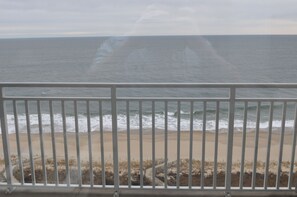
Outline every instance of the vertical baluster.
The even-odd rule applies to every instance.
[[[234,124],[234,117],[235,107],[236,89],[233,87],[230,88],[229,99],[229,103],[228,128],[228,133],[227,152],[227,157],[225,181],[226,191],[226,195],[229,195],[231,191],[231,182],[232,166],[232,162],[233,142]]]
[[[127,99],[126,104],[126,108],[127,124],[127,152],[128,168],[128,187],[131,188],[131,161],[131,157],[130,142],[131,144],[130,137],[130,115],[129,102]]]
[[[45,160],[44,147],[43,130],[42,119],[41,108],[41,104],[39,100],[37,101],[38,121],[39,131],[40,143],[41,155],[42,165],[43,173],[44,185],[47,185],[47,174]]]
[[[216,108],[215,125],[215,142],[214,159],[214,165],[213,182],[213,189],[216,189],[217,185],[217,167],[218,151],[218,141],[219,125],[219,114],[220,110],[219,112],[220,103],[218,100],[216,103]]]
[[[155,167],[156,163],[155,158],[155,101],[152,101],[152,165],[153,163],[152,168],[152,178],[153,184],[152,182],[153,188],[154,190],[155,188],[155,174],[156,176]]]
[[[54,167],[54,175],[56,187],[59,184],[58,175],[57,163],[56,152],[55,135],[54,122],[53,109],[53,105],[52,100],[49,101],[50,117],[51,130],[52,146],[53,157]]]
[[[142,101],[139,101],[139,143],[140,151],[139,149],[140,153],[140,187],[143,188],[143,141],[142,120]]]
[[[79,130],[78,119],[78,115],[77,102],[78,101],[74,100],[74,106],[75,122],[75,126],[76,142],[76,146],[77,160],[78,174],[78,178],[77,176],[79,187],[81,187],[82,183],[81,167],[80,150],[80,137]]]
[[[4,97],[4,88],[0,86],[0,115],[1,127],[1,131],[3,150],[5,166],[6,175],[6,179],[8,188],[8,192],[11,192],[13,188],[12,187],[12,171],[11,164],[9,140],[8,133],[6,112],[5,107],[6,107]]]
[[[288,186],[289,190],[291,190],[292,184],[294,173],[293,171],[294,169],[295,154],[296,150],[296,140],[297,124],[297,103],[295,103],[295,111],[294,126],[293,130],[292,147],[291,158],[290,167],[290,171],[289,175]],[[295,189],[296,191],[296,188]]]
[[[190,190],[192,187],[192,170],[193,154],[193,117],[194,109],[193,111],[194,105],[193,101],[191,101],[190,104],[190,137],[189,141],[190,139],[189,152],[189,171],[188,184]]]
[[[100,143],[101,157],[101,161],[102,177],[102,184],[103,188],[104,188],[106,184],[105,175],[105,164],[104,147],[104,138],[103,131],[104,133],[103,128],[103,118],[102,105],[102,101],[99,101],[99,113],[100,129]]]
[[[181,105],[180,101],[178,101],[177,106],[177,160],[176,162],[177,166],[176,183],[177,189],[179,189],[180,181],[180,115]]]
[[[61,102],[62,114],[63,130],[64,149],[65,157],[66,176],[67,187],[71,186],[70,185],[70,174],[69,167],[68,150],[67,133],[66,120],[65,103],[63,99]]]
[[[112,117],[112,132],[113,150],[113,156],[114,174],[114,182],[115,196],[118,192],[119,188],[119,176],[118,153],[118,145],[117,126],[117,101],[116,90],[116,86],[112,86],[111,91],[111,99]]]
[[[87,121],[88,137],[88,144],[89,160],[89,170],[90,182],[92,188],[94,185],[93,168],[92,151],[92,137],[91,128],[90,111],[90,104],[89,100],[86,101],[87,113]]]
[[[16,138],[17,148],[18,156],[18,160],[20,172],[21,185],[22,184],[23,186],[24,182],[24,173],[23,169],[22,154],[20,144],[19,129],[18,118],[18,114],[17,109],[16,100],[13,100],[13,106],[14,116],[15,130]]]
[[[257,108],[256,123],[255,144],[254,155],[253,166],[252,183],[252,189],[255,189],[256,183],[257,166],[258,152],[259,135],[259,131],[260,115],[261,108],[261,104],[260,100],[257,104]]]
[[[36,181],[35,176],[35,172],[34,161],[32,147],[31,132],[30,121],[28,102],[29,101],[25,100],[25,109],[26,117],[27,133],[29,149],[30,160],[31,170],[32,185],[35,185]]]
[[[247,119],[247,115],[248,103],[246,100],[244,103],[244,110],[243,123],[242,140],[242,150],[241,159],[240,176],[239,185],[240,189],[243,189],[244,172],[245,155],[246,143],[246,135]]]
[[[207,105],[206,101],[203,101],[203,121],[202,138],[202,147],[201,152],[202,150],[201,166],[201,189],[204,189],[204,178],[205,162],[205,149],[206,133],[206,105]]]
[[[281,134],[280,144],[279,151],[278,169],[277,173],[276,182],[276,188],[279,189],[280,182],[281,176],[282,161],[283,149],[284,136],[285,128],[286,114],[287,102],[284,102],[283,105],[282,117]]]
[[[193,111],[194,106],[194,102],[192,101],[191,100],[190,106],[191,110],[190,108],[190,137],[189,141],[190,139],[189,156],[189,177],[188,181],[189,189],[193,188],[192,187],[192,172],[193,168],[192,170],[193,154],[193,117],[194,109]]]
[[[168,184],[167,181],[167,175],[168,171],[167,167],[168,163],[168,101],[165,101],[165,113],[164,111],[165,115],[165,137],[164,142],[165,140],[164,147],[165,145],[164,150],[164,155],[165,153],[164,160],[165,158],[164,167],[164,184],[166,189]]]
[[[273,111],[274,105],[273,100],[270,104],[269,118],[268,135],[267,150],[265,166],[265,170],[264,183],[264,188],[266,191],[268,186],[269,172],[269,166],[270,158],[271,142],[272,129],[273,115]]]

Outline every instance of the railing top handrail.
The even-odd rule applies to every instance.
[[[297,88],[297,83],[98,83],[100,82],[92,83],[68,82],[0,82],[0,87],[43,87],[74,88],[109,88],[113,87],[120,88],[233,88],[290,88]]]

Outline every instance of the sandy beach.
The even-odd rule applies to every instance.
[[[214,161],[215,141],[215,133],[206,132],[205,135],[206,142],[205,143],[205,161]],[[152,159],[152,132],[149,130],[144,130],[142,139],[143,151],[143,159],[148,160]],[[130,140],[131,160],[139,160],[140,154],[139,131],[130,131]],[[177,159],[177,131],[168,131],[168,160],[173,161]],[[182,131],[180,134],[180,149],[181,159],[189,159],[190,136],[190,132]],[[245,161],[253,161],[254,157],[255,136],[255,132],[251,131],[247,133],[246,138]],[[259,132],[258,161],[265,162],[267,153],[268,132]],[[165,136],[164,131],[158,130],[155,135],[155,154],[157,159],[161,159],[164,158],[164,149],[165,145],[164,140]],[[118,133],[118,150],[119,160],[123,161],[127,160],[127,133],[123,131]],[[202,132],[193,132],[193,159],[201,160],[202,152],[202,142],[203,136]],[[92,146],[92,151],[93,161],[101,161],[100,136],[99,132],[91,132]],[[220,133],[218,136],[218,161],[226,161],[227,149],[227,133]],[[112,132],[104,132],[103,136],[104,148],[104,160],[112,162]],[[233,154],[233,161],[241,161],[242,145],[242,133],[237,132],[234,133]],[[80,156],[83,161],[89,161],[88,138],[88,133],[80,133]],[[278,161],[279,155],[279,151],[280,135],[276,133],[272,133],[270,161]],[[76,159],[76,137],[75,133],[67,133],[67,144],[69,159]],[[63,133],[56,132],[55,135],[56,153],[58,158],[62,159],[65,158]],[[283,161],[290,161],[292,146],[292,134],[285,134],[283,150]],[[43,136],[45,154],[47,158],[51,158],[53,154],[52,147],[52,139],[50,133],[45,133]],[[26,133],[21,133],[20,136],[21,153],[23,158],[28,158],[29,154],[28,137]],[[31,134],[33,155],[37,156],[41,154],[40,147],[40,138],[39,134]],[[10,152],[11,155],[17,155],[16,136],[15,134],[9,134]],[[4,158],[1,150],[0,157]],[[2,139],[0,145],[2,148]]]
[[[205,164],[204,168],[206,180],[206,185],[211,185],[214,168],[215,134],[210,132],[205,132]],[[182,131],[180,134],[181,185],[188,185],[189,162],[190,132]],[[192,172],[194,185],[200,185],[202,150],[203,132],[193,132],[193,165]],[[130,147],[131,165],[133,184],[139,184],[139,166],[140,154],[139,131],[130,131]],[[177,131],[168,131],[168,184],[175,185],[177,150]],[[250,131],[246,133],[245,165],[244,186],[250,186],[251,182],[255,145],[255,131]],[[92,158],[94,169],[94,180],[98,185],[102,184],[101,157],[101,145],[100,132],[92,132],[90,135],[92,142]],[[162,186],[164,179],[164,158],[165,136],[163,130],[157,130],[155,136],[155,153],[156,163],[154,164],[158,170],[156,176]],[[261,131],[259,134],[257,173],[257,185],[262,187],[264,179],[265,162],[267,155],[268,132]],[[218,136],[218,150],[217,161],[218,185],[224,186],[225,170],[225,165],[227,153],[227,133],[221,132]],[[127,184],[127,132],[122,131],[118,133],[118,152],[120,164],[120,176],[121,184]],[[239,182],[239,175],[242,152],[242,132],[234,133],[232,177],[232,185],[236,186]],[[106,177],[106,183],[113,184],[112,151],[113,153],[112,132],[103,132],[105,169]],[[273,132],[271,140],[271,149],[269,173],[270,171],[269,185],[274,187],[278,166],[280,135]],[[88,133],[80,133],[80,156],[83,167],[83,183],[90,184],[89,167],[89,156]],[[281,183],[284,187],[288,182],[288,178],[287,173],[289,172],[292,146],[292,134],[285,134],[283,150]],[[55,141],[57,161],[59,166],[59,178],[62,183],[66,181],[65,168],[64,138],[63,133],[55,133]],[[142,137],[144,171],[151,171],[152,165],[152,134],[151,130],[144,130]],[[53,161],[52,138],[50,132],[43,135],[44,150],[47,165],[48,181],[55,183]],[[41,161],[40,134],[31,134],[32,144],[32,150],[35,161],[35,170],[37,183],[43,181]],[[31,169],[29,161],[29,155],[28,136],[24,133],[20,133],[21,151],[23,161],[25,178],[25,182],[31,182]],[[69,160],[71,164],[75,169],[77,156],[76,145],[76,133],[67,133],[67,145]],[[12,161],[16,161],[17,157],[16,134],[10,134],[9,138]],[[20,181],[20,176],[18,168],[18,162],[13,162],[14,167],[14,177]],[[152,175],[145,174],[145,184],[149,185],[152,184]],[[76,184],[77,178],[75,171],[70,181]],[[0,164],[2,171],[4,166],[3,155],[2,150]],[[297,174],[294,173],[293,183],[297,180]],[[296,171],[296,164],[293,170]]]

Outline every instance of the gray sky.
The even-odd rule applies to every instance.
[[[68,36],[91,36],[134,35],[213,35],[238,34],[297,34],[297,0],[178,0],[107,0],[103,1],[99,0],[0,0],[0,38],[23,37],[45,37]]]

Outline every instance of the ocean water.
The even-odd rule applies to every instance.
[[[66,38],[0,39],[0,82],[140,82],[217,83],[297,83],[297,36],[262,36],[155,36],[121,37]],[[141,95],[152,96],[228,96],[228,90],[211,90],[167,89],[163,90],[149,89],[125,89],[118,93],[122,96],[137,96]],[[38,95],[53,96],[65,94],[70,95],[85,95],[108,96],[110,92],[106,90],[95,91],[87,89],[80,91],[69,89],[65,90],[44,88],[31,90],[9,89],[5,94],[12,95]],[[297,97],[297,90],[266,90],[262,89],[257,91],[248,89],[240,91],[236,95],[254,97]],[[190,120],[190,110],[189,103],[181,103],[181,130],[189,130]],[[215,127],[215,103],[207,103],[206,130],[213,131]],[[177,108],[176,103],[169,103],[168,114],[168,128],[175,131],[177,127]],[[164,103],[156,103],[156,128],[164,129],[165,112]],[[194,108],[194,129],[201,130],[203,125],[202,118],[203,107],[202,103],[197,103]],[[94,102],[91,106],[91,129],[96,131],[100,128],[98,103]],[[151,128],[152,116],[151,103],[143,103],[143,128]],[[120,130],[125,130],[127,118],[125,111],[125,103],[120,103],[118,109],[118,125]],[[228,122],[228,103],[220,103],[220,128],[227,128]],[[57,132],[62,130],[62,116],[59,102],[54,102],[54,120]],[[103,126],[105,130],[111,130],[111,119],[109,103],[103,103]],[[269,103],[261,103],[261,111],[260,128],[268,128]],[[87,131],[86,105],[82,103],[79,109],[79,127],[82,132]],[[35,102],[29,102],[32,113],[30,120],[32,131],[38,133],[38,119]],[[256,103],[249,103],[248,110],[248,128],[255,128],[256,110]],[[138,105],[131,105],[130,123],[132,128],[137,129],[139,124]],[[67,112],[67,131],[74,131],[73,102],[65,103],[70,112]],[[275,103],[273,127],[278,129],[281,125],[281,119],[282,103]],[[294,127],[295,103],[288,103],[286,127]],[[26,120],[24,108],[24,102],[18,102],[19,115],[18,120],[21,130],[26,130]],[[43,103],[42,108],[43,114],[42,118],[45,132],[50,130],[50,117],[48,113],[48,103]],[[236,107],[236,115],[235,126],[240,132],[243,121],[243,105],[238,103]],[[8,102],[7,107],[9,132],[15,132],[12,104]]]

